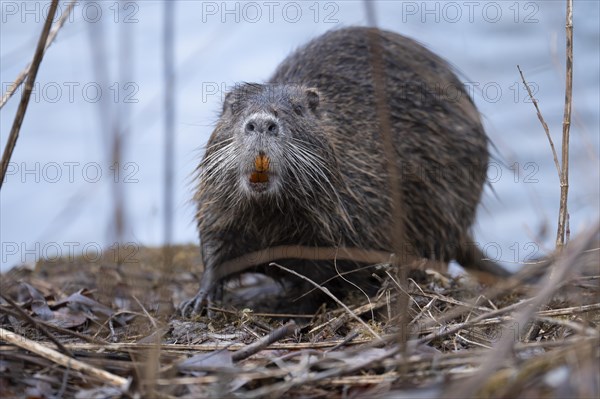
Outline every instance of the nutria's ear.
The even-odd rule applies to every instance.
[[[223,115],[228,111],[233,112],[234,108],[235,98],[233,92],[228,92],[225,96],[224,100],[223,101],[222,111],[221,115]]]
[[[320,100],[320,96],[318,90],[315,88],[309,88],[305,90],[305,92],[306,97],[308,106],[311,111],[315,112],[319,104]]]

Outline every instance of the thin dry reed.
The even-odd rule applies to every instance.
[[[53,0],[50,6],[47,17],[40,35],[34,55],[28,72],[24,91],[20,101],[3,155],[0,170],[0,188],[2,187],[12,154],[13,153],[26,112],[34,85],[38,70],[44,55],[45,50],[53,19],[58,6],[58,0]]]

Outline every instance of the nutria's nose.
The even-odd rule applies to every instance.
[[[246,122],[245,129],[246,134],[260,134],[279,135],[279,127],[277,122],[272,117],[266,116],[255,115]]]

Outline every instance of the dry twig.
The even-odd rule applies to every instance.
[[[28,75],[30,71],[32,63],[30,63],[21,71],[13,83],[8,88],[6,92],[2,97],[0,101],[0,110],[14,94],[24,81]],[[55,39],[59,31],[62,27],[66,21],[71,11],[78,1],[74,0],[67,5],[67,7],[49,34],[45,45],[44,52],[49,48]]]
[[[392,264],[402,288],[399,293],[398,302],[394,311],[399,316],[400,330],[398,338],[404,353],[407,349],[406,342],[408,338],[404,332],[404,328],[408,323],[409,318],[408,313],[409,297],[406,288],[406,283],[408,274],[407,265],[401,265],[399,259],[406,259],[404,228],[403,201],[401,187],[401,175],[396,164],[396,155],[392,131],[391,113],[386,93],[386,74],[382,46],[382,39],[376,29],[377,25],[374,2],[364,0],[367,20],[371,28],[368,40],[373,81],[374,98],[376,107],[376,119],[381,136],[384,151],[385,161],[388,176],[390,209],[389,230],[393,252],[396,256],[392,258]]]
[[[298,327],[295,322],[290,322],[254,342],[235,352],[232,356],[232,361],[240,361],[256,353],[270,345],[294,333]]]
[[[523,83],[528,93],[529,97],[532,101],[536,110],[537,115],[543,127],[549,142],[551,148],[556,169],[558,174],[559,180],[561,180],[561,170],[559,162],[557,153],[551,136],[549,130],[549,128],[543,117],[539,108],[537,99],[535,99],[521,69],[519,65],[516,66],[520,74]]]
[[[561,170],[561,187],[560,204],[556,245],[557,249],[561,250],[565,242],[565,233],[568,222],[568,209],[567,205],[569,181],[568,182],[569,159],[569,141],[571,118],[572,90],[573,70],[573,31],[572,0],[567,0],[566,19],[566,76],[565,99],[563,124]]]
[[[553,141],[550,135],[548,126],[543,118],[539,109],[537,101],[533,96],[531,91],[519,66],[517,65],[520,74],[529,96],[533,103],[536,109],[538,118],[540,120],[550,144],[552,150],[554,161],[559,177],[561,191],[556,243],[556,247],[559,252],[565,244],[565,239],[569,237],[568,224],[568,205],[567,207],[569,180],[568,182],[569,159],[569,142],[571,119],[572,97],[573,65],[573,31],[572,0],[567,0],[566,19],[566,74],[565,97],[563,124],[561,156],[561,162],[559,165],[558,156]]]
[[[32,352],[57,364],[99,379],[105,383],[125,389],[129,383],[127,379],[121,377],[89,365],[83,362],[71,358],[43,345],[17,334],[4,329],[0,327],[0,339],[26,350]]]
[[[19,133],[29,102],[39,67],[44,54],[45,47],[52,23],[58,4],[58,0],[53,0],[49,9],[47,17],[35,51],[30,70],[28,74],[24,90],[9,136],[2,158],[0,170],[0,188],[2,187],[9,163],[18,138]]]

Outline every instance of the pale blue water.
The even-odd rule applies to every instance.
[[[151,1],[137,3],[81,2],[43,59],[38,78],[39,85],[32,99],[0,198],[1,270],[22,262],[33,263],[42,256],[66,255],[85,249],[90,254],[111,244],[110,226],[111,208],[110,185],[115,176],[106,161],[107,116],[102,123],[96,89],[100,82],[94,71],[89,26],[95,20],[104,27],[110,76],[101,98],[124,114],[131,125],[118,179],[126,182],[127,240],[146,245],[159,245],[162,239],[162,207],[163,133],[161,36],[163,3]],[[516,2],[377,2],[379,26],[413,37],[452,63],[473,92],[499,160],[490,171],[494,193],[487,189],[475,228],[476,237],[492,258],[497,256],[505,263],[524,260],[533,250],[553,247],[557,220],[559,185],[547,139],[523,88],[515,65],[520,64],[527,79],[537,87],[536,97],[558,147],[560,143],[564,96],[564,3],[560,1]],[[274,2],[234,3],[183,1],[176,3],[176,110],[175,243],[197,242],[189,176],[200,158],[220,106],[220,96],[214,89],[244,81],[263,81],[291,50],[331,28],[366,23],[363,2]],[[575,1],[575,55],[573,121],[571,132],[571,184],[569,197],[571,234],[576,235],[599,218],[599,6],[597,1]],[[42,26],[45,3],[1,1],[0,62],[2,93],[29,61]],[[129,55],[133,72],[130,81],[118,82],[119,30],[128,18],[134,45]],[[0,111],[0,142],[4,148],[19,100],[17,95]]]

